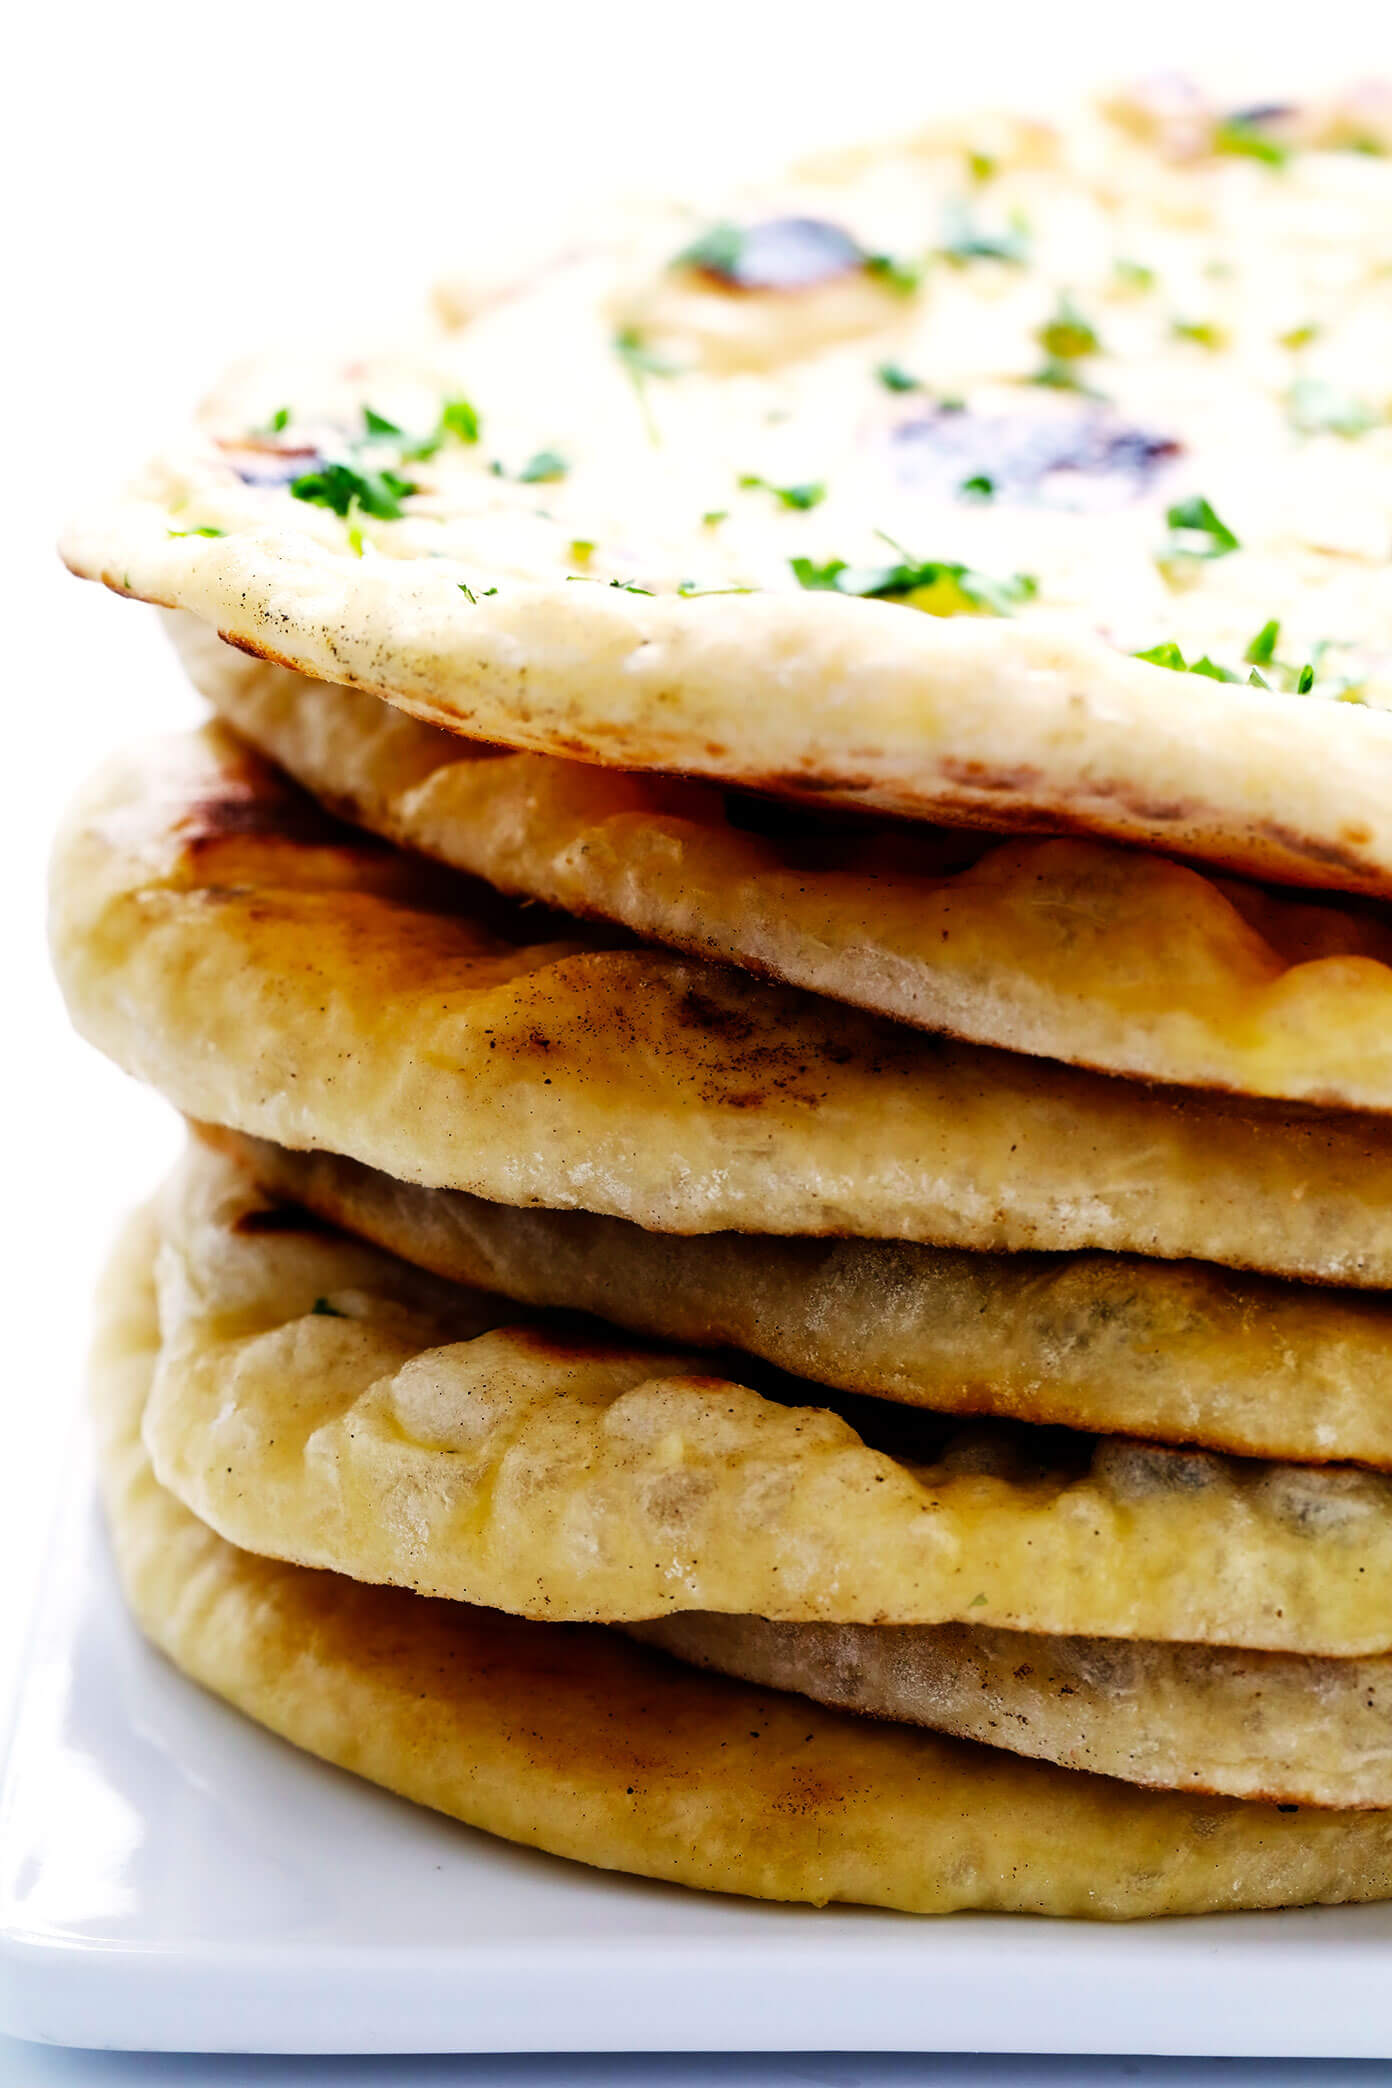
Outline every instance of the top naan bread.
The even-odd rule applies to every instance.
[[[1392,1125],[1386,1117],[1308,1113],[1135,1083],[941,1038],[665,951],[607,947],[592,934],[543,941],[552,921],[507,911],[494,893],[337,825],[223,728],[114,761],[78,804],[57,846],[51,890],[54,962],[74,1020],[90,1039],[196,1119],[293,1147],[329,1149],[406,1182],[461,1189],[494,1201],[596,1211],[660,1231],[843,1234],[1002,1250],[1096,1248],[1207,1260],[1366,1288],[1392,1288]]]
[[[324,679],[363,687],[462,734],[608,764],[673,770],[800,797],[1010,829],[1100,832],[1298,883],[1392,892],[1392,428],[1387,423],[1392,187],[1387,100],[1359,94],[1316,109],[1226,115],[1169,86],[1125,97],[1061,135],[1036,123],[990,120],[836,160],[718,210],[655,211],[511,282],[449,291],[453,331],[401,355],[266,361],[229,379],[186,442],[67,533],[68,563],[120,591],[185,608],[249,649]]]

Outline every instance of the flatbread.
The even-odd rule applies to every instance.
[[[156,1477],[202,1520],[242,1548],[538,1618],[614,1622],[706,1609],[799,1621],[925,1623],[955,1620],[1040,1632],[1170,1639],[1348,1655],[1392,1649],[1392,1479],[1341,1467],[1323,1471],[996,1424],[956,1427],[873,1401],[834,1413],[794,1379],[756,1390],[710,1370],[710,1358],[620,1344],[610,1329],[565,1326],[472,1291],[422,1296],[433,1280],[291,1211],[271,1211],[233,1163],[199,1150],[168,1200],[158,1278],[164,1350],[144,1421]]]
[[[1174,850],[1282,881],[1392,892],[1392,719],[1392,441],[1385,386],[1392,164],[1355,146],[1388,136],[1384,107],[1298,111],[1300,138],[1149,92],[1057,135],[1031,123],[996,123],[854,154],[712,212],[657,211],[639,235],[605,229],[503,294],[469,301],[467,324],[395,355],[266,360],[228,379],[191,434],[123,496],[83,514],[63,542],[71,567],[122,592],[183,608],[260,656],[381,695],[463,735],[625,768],[663,769],[791,796],[1013,830],[1087,832]],[[1196,674],[1130,657],[1170,647]]]
[[[417,721],[376,699],[249,658],[192,618],[170,616],[171,633],[195,682],[223,718],[339,814],[493,885],[933,1030],[1121,1074],[1345,1107],[1392,1108],[1392,922],[1373,908],[1308,903],[1090,838],[987,842],[948,830],[790,815],[698,785],[491,747]]]
[[[1139,1085],[925,1035],[723,969],[653,951],[532,940],[462,881],[446,895],[439,872],[337,829],[227,736],[214,731],[113,763],[84,796],[60,837],[53,875],[53,947],[58,976],[79,1029],[121,1064],[163,1091],[185,1114],[294,1147],[327,1147],[406,1181],[463,1189],[502,1202],[585,1208],[676,1233],[732,1230],[909,1238],[992,1250],[1100,1248],[1212,1260],[1365,1287],[1392,1286],[1392,1127],[1384,1117],[1311,1116]]]
[[[1289,1804],[1381,1808],[1392,1804],[1392,1659],[1332,1659],[1147,1641],[1038,1635],[955,1623],[931,1627],[775,1623],[758,1617],[687,1613],[627,1627],[637,1637],[696,1665],[767,1687],[799,1692],[822,1704],[956,1734],[1030,1757],[1154,1788],[1209,1792]]]
[[[995,1255],[890,1242],[801,1240],[726,1233],[678,1238],[587,1213],[523,1210],[450,1191],[405,1184],[329,1152],[300,1152],[203,1125],[197,1135],[237,1161],[267,1195],[305,1208],[440,1276],[536,1307],[587,1311],[641,1336],[699,1347],[731,1348],[828,1387],[952,1413],[992,1415],[1298,1462],[1346,1460],[1392,1468],[1392,1300],[1235,1274],[1213,1266],[1107,1255]]]
[[[154,1482],[138,1428],[158,1350],[148,1218],[124,1235],[103,1286],[92,1379],[107,1511],[123,1588],[143,1631],[188,1675],[294,1744],[419,1803],[513,1841],[604,1868],[767,1899],[863,1902],[923,1913],[969,1908],[1115,1918],[1392,1897],[1392,1826],[1386,1813],[1325,1813],[1147,1792],[892,1726],[872,1727],[795,1699],[693,1674],[606,1631],[533,1624],[260,1559],[223,1543]]]

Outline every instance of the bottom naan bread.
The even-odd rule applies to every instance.
[[[1015,1632],[958,1624],[925,1627],[789,1624],[748,1616],[689,1613],[627,1627],[636,1636],[698,1666],[765,1687],[796,1691],[824,1704],[986,1742],[1012,1752],[1161,1789],[1218,1792],[1237,1797],[1332,1807],[1392,1808],[1392,1659],[1338,1660],[1181,1644]]]
[[[1115,1918],[1392,1897],[1392,1814],[1309,1811],[1154,1793],[898,1727],[874,1725],[679,1667],[604,1630],[532,1624],[245,1555],[215,1536],[155,1484],[139,1431],[159,1344],[151,1272],[155,1226],[145,1217],[127,1231],[103,1285],[93,1376],[109,1522],[125,1592],[146,1635],[192,1677],[293,1743],[402,1795],[504,1838],[609,1869],[774,1900],[862,1902],[926,1913],[971,1908]]]

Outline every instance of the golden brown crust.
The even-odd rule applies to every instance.
[[[1392,1478],[1335,1467],[1324,1471],[997,1424],[967,1427],[867,1401],[848,1406],[786,1378],[755,1392],[709,1358],[628,1344],[601,1321],[580,1330],[475,1291],[457,1289],[321,1226],[247,1230],[243,1214],[261,1200],[239,1168],[197,1149],[165,1205],[159,1280],[163,1351],[144,1425],[157,1477],[220,1534],[248,1549],[530,1616],[579,1621],[631,1620],[698,1608],[800,1621],[933,1623],[953,1619],[1038,1632],[1198,1641],[1348,1656],[1392,1648]]]
[[[1392,1830],[1385,1815],[1297,1811],[1147,1792],[900,1728],[867,1726],[798,1700],[692,1674],[604,1631],[536,1625],[254,1558],[222,1542],[155,1485],[139,1439],[139,1419],[156,1354],[148,1222],[127,1233],[104,1282],[92,1378],[108,1516],[125,1594],[148,1637],[196,1680],[301,1748],[445,1814],[519,1843],[591,1864],[706,1889],[818,1904],[844,1900],[930,1913],[970,1907],[1110,1919],[1384,1897],[1392,1893]]]
[[[53,944],[60,981],[83,1032],[190,1115],[290,1146],[337,1150],[402,1180],[464,1189],[498,1201],[595,1210],[675,1233],[729,1230],[903,1238],[981,1249],[1096,1248],[1219,1261],[1362,1287],[1392,1286],[1392,1131],[1385,1119],[1313,1114],[1144,1087],[1033,1059],[928,1037],[807,996],[658,952],[526,939],[526,925],[497,920],[497,902],[461,884],[448,911],[439,872],[331,829],[317,842],[295,827],[189,850],[182,826],[223,777],[281,796],[246,750],[215,732],[111,768],[76,810],[58,846],[53,878]]]
[[[420,723],[372,697],[249,664],[188,617],[169,619],[172,635],[197,685],[223,718],[336,812],[403,846],[575,915],[610,919],[641,935],[933,1030],[1123,1075],[1347,1108],[1392,1108],[1392,926],[1380,907],[1315,902],[1207,876],[1167,859],[1094,841],[974,842],[961,832],[824,816],[811,819],[704,787],[493,748]]]
[[[951,1413],[976,1413],[1298,1462],[1352,1461],[1392,1469],[1392,1303],[1384,1297],[1256,1279],[1210,1266],[1108,1255],[994,1255],[893,1242],[786,1240],[747,1234],[663,1235],[592,1213],[522,1210],[455,1192],[405,1184],[331,1152],[298,1152],[212,1126],[196,1126],[199,1137],[238,1162],[260,1188],[447,1279],[497,1292],[530,1307],[583,1310],[648,1338],[738,1350],[819,1384]]]

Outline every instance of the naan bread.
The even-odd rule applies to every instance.
[[[795,1699],[697,1675],[603,1630],[534,1624],[260,1559],[222,1542],[156,1484],[139,1437],[140,1416],[158,1354],[148,1219],[125,1235],[103,1285],[92,1381],[108,1517],[124,1591],[145,1634],[191,1677],[296,1745],[415,1801],[510,1840],[609,1869],[767,1899],[863,1902],[923,1913],[973,1908],[1112,1919],[1392,1897],[1392,1823],[1385,1813],[1326,1813],[1143,1791],[894,1726],[873,1727]]]
[[[825,1705],[956,1734],[1030,1757],[1151,1787],[1332,1807],[1384,1808],[1392,1804],[1392,1659],[1334,1659],[1137,1640],[1048,1636],[953,1623],[932,1627],[773,1622],[757,1617],[688,1613],[627,1627],[634,1636],[692,1663],[766,1687],[800,1692]]]
[[[1392,1109],[1392,923],[1373,909],[1303,902],[1095,839],[1054,839],[985,844],[954,831],[808,820],[726,797],[710,786],[496,749],[419,722],[376,699],[249,658],[190,617],[169,617],[172,634],[195,682],[223,718],[333,810],[386,837],[505,889],[921,1026],[1114,1073],[1347,1107]]]
[[[800,1240],[728,1233],[678,1237],[586,1213],[527,1210],[400,1182],[330,1152],[300,1152],[202,1125],[197,1135],[236,1160],[271,1198],[293,1202],[438,1275],[537,1307],[584,1310],[650,1339],[743,1350],[788,1372],[837,1389],[960,1414],[982,1414],[1180,1443],[1281,1460],[1392,1465],[1392,1300],[1235,1274],[1214,1266],[1105,1255],[995,1255],[893,1242]]]
[[[533,1617],[608,1623],[703,1609],[800,1621],[926,1623],[954,1620],[1040,1632],[1171,1639],[1349,1655],[1392,1649],[1392,1478],[1341,1468],[1321,1471],[1008,1426],[951,1427],[875,1401],[853,1406],[854,1425],[787,1379],[762,1393],[710,1372],[710,1359],[621,1345],[609,1329],[572,1327],[433,1280],[293,1212],[268,1209],[238,1168],[197,1151],[166,1205],[159,1279],[163,1351],[144,1424],[158,1480],[219,1533],[246,1549]]]
[[[1392,1124],[1380,1117],[1309,1116],[1141,1086],[977,1046],[949,1043],[717,967],[651,951],[532,941],[474,889],[330,825],[245,749],[217,730],[113,763],[79,803],[59,843],[53,878],[53,946],[58,975],[80,1030],[191,1116],[295,1147],[326,1147],[407,1181],[458,1188],[502,1202],[585,1208],[675,1233],[733,1230],[907,1238],[995,1250],[1092,1247],[1213,1260],[1364,1287],[1392,1286]]]
[[[464,735],[620,767],[668,770],[791,796],[1005,829],[1102,833],[1295,883],[1392,892],[1392,484],[1385,346],[1392,320],[1392,164],[1357,147],[1389,139],[1385,102],[1244,118],[1143,95],[1059,134],[998,121],[850,156],[710,212],[655,212],[639,234],[604,231],[501,294],[449,300],[459,329],[396,355],[263,361],[227,380],[190,436],[123,497],[80,518],[63,544],[73,570],[193,615],[263,657],[378,694]]]

